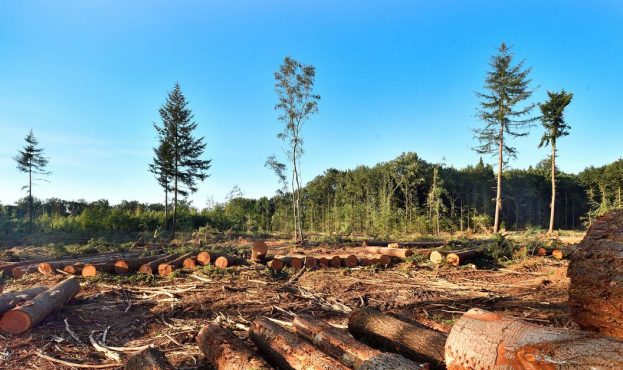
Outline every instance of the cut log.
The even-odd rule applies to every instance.
[[[197,337],[197,342],[200,349],[209,363],[217,370],[243,370],[247,369],[262,370],[273,369],[264,359],[255,354],[242,340],[235,336],[232,331],[213,324],[209,324],[201,329]]]
[[[324,257],[321,257],[317,258],[317,263],[319,267],[323,268],[327,268],[330,266],[330,262],[328,258]]]
[[[124,369],[127,370],[175,370],[176,368],[170,364],[163,353],[157,349],[152,347],[147,348],[135,353],[128,357]]]
[[[214,263],[215,266],[219,268],[226,268],[242,264],[243,260],[240,258],[234,256],[224,255],[219,256]]]
[[[467,249],[469,250],[451,252],[446,255],[446,262],[453,266],[458,266],[467,262],[473,260],[477,258],[481,255],[481,251],[476,249]]]
[[[152,256],[137,258],[133,258],[119,259],[114,263],[115,267],[114,269],[116,274],[121,275],[125,275],[138,270],[141,266],[145,264],[162,258],[168,255],[164,254],[159,254],[161,255]]]
[[[106,262],[102,263],[98,263],[92,264],[88,263],[83,266],[80,274],[84,277],[93,277],[100,273],[115,273],[115,262]]]
[[[365,364],[369,368],[371,360],[375,358],[374,362],[378,361],[381,352],[366,345],[356,340],[346,332],[332,326],[327,323],[307,315],[297,315],[292,322],[295,333],[303,337],[311,342],[317,347],[327,354],[339,360],[345,365],[353,368],[357,370],[364,368]],[[402,359],[399,367],[393,367],[393,369],[423,369],[422,365],[413,362],[398,355],[395,356]]]
[[[409,249],[400,248],[380,247],[364,247],[365,253],[382,255],[401,258],[404,259],[409,257],[413,255],[413,251]]]
[[[340,256],[334,255],[336,256],[321,255],[317,255],[314,257],[318,260],[318,264],[322,265],[323,263],[327,263],[327,267],[331,267],[338,268],[342,266],[342,260]],[[322,258],[323,262],[320,261]],[[326,262],[323,261],[326,260]]]
[[[0,295],[0,315],[1,315],[17,306],[22,303],[33,299],[37,295],[47,290],[47,287],[35,287],[19,291],[11,292]]]
[[[281,260],[277,259],[271,259],[273,260],[269,260],[266,264],[270,269],[278,272],[282,270],[284,266],[283,262]]]
[[[196,269],[197,265],[196,258],[194,257],[189,257],[184,260],[182,265],[184,269],[192,270]]]
[[[165,263],[171,261],[175,259],[180,255],[176,253],[174,253],[160,258],[144,264],[139,267],[138,270],[139,273],[143,273],[145,274],[152,275],[156,272],[157,272],[158,267],[161,263]]]
[[[431,251],[430,255],[429,256],[429,260],[435,264],[440,264],[445,261],[445,258],[448,253],[451,253],[448,251]]]
[[[336,360],[326,355],[307,342],[278,325],[264,318],[257,318],[251,325],[249,335],[251,339],[273,364],[283,369],[308,370],[344,370],[348,368]]]
[[[162,276],[169,276],[174,270],[178,269],[183,266],[184,260],[190,257],[195,253],[190,252],[177,257],[177,258],[167,262],[161,263],[158,266],[158,274]]]
[[[569,251],[564,249],[555,249],[553,250],[552,251],[552,257],[553,257],[558,260],[561,260],[569,257]]]
[[[52,313],[61,308],[79,291],[80,287],[77,278],[71,277],[37,295],[31,300],[5,313],[0,320],[0,329],[11,334],[22,334],[41,322]]]
[[[569,303],[571,318],[583,329],[597,331],[603,334],[623,339],[623,209],[610,212],[596,220],[589,229],[585,237],[571,253],[568,274],[570,279],[569,294]]]
[[[303,266],[309,269],[312,269],[316,267],[318,263],[316,258],[312,256],[304,255],[290,255],[291,257],[295,257],[301,259]]]
[[[443,241],[430,241],[408,242],[396,242],[384,241],[373,240],[369,241],[364,241],[363,244],[364,247],[370,246],[385,247],[389,246],[391,244],[396,244],[402,248],[411,248],[434,247],[439,247],[447,245],[447,242]]]
[[[344,256],[340,256],[342,266],[350,268],[356,267],[358,264],[358,260],[357,256],[353,255],[342,255]]]
[[[368,307],[362,307],[351,314],[348,323],[349,332],[356,338],[388,350],[399,353],[415,361],[426,361],[436,365],[444,364],[444,348],[447,335],[432,329],[419,325],[405,322]]]
[[[16,267],[11,270],[12,277],[15,279],[21,279],[24,275],[32,273],[36,271],[37,271],[37,265],[31,265],[27,266],[20,266]]]
[[[202,265],[207,265],[211,263],[212,263],[213,265],[217,258],[221,256],[223,254],[210,251],[203,251],[198,254],[196,258],[198,263]]]
[[[429,366],[428,363],[417,363],[407,359],[399,354],[391,353],[380,353],[380,354],[367,360],[356,370],[408,370],[417,369],[428,370]]]
[[[535,254],[538,256],[546,256],[547,254],[547,249],[543,247],[540,247],[536,249]]]
[[[80,275],[83,267],[83,264],[78,264],[67,265],[63,267],[63,271],[69,274],[74,275]]]
[[[276,256],[275,259],[279,259],[285,266],[297,269],[303,268],[303,262],[300,258],[291,256]]]
[[[257,241],[253,243],[251,251],[251,260],[256,262],[259,261],[263,261],[265,258],[268,251],[268,247],[264,241]]]
[[[48,276],[46,275],[50,275],[53,273],[58,269],[62,269],[64,267],[64,263],[60,262],[42,262],[37,265],[37,270],[42,274]]]
[[[487,369],[545,369],[549,370],[560,369],[623,369],[623,342],[612,338],[602,337],[589,332],[541,326],[526,322],[520,319],[504,316],[478,309],[471,309],[460,318],[453,326],[445,346],[445,359],[448,370]]]

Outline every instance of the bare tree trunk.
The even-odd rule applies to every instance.
[[[499,146],[498,161],[497,184],[496,194],[496,198],[495,215],[493,232],[495,233],[499,232],[500,222],[500,213],[502,206],[502,184],[503,162],[503,156],[504,140],[503,135],[504,131],[502,123],[499,124],[501,125],[500,132],[500,137]]]
[[[169,190],[165,189],[165,197],[164,212],[165,210],[164,217],[164,230],[167,231],[168,231],[168,191]]]
[[[174,194],[173,215],[173,223],[172,234],[174,237],[176,233],[177,215],[177,204],[178,198],[177,200],[178,192],[178,178],[176,174],[175,178],[174,182]],[[176,172],[177,174],[177,164],[176,166]]]
[[[551,189],[552,195],[551,193],[550,215],[550,219],[548,233],[552,235],[554,227],[555,209],[556,187],[555,169],[556,151],[556,144],[555,139],[552,143],[552,149],[551,172]]]
[[[33,208],[32,187],[32,164],[29,170],[29,233],[32,234],[33,226]]]

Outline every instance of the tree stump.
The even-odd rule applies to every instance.
[[[617,210],[609,213],[597,219],[589,229],[584,239],[570,255],[571,260],[568,271],[570,279],[569,296],[569,305],[572,319],[582,328],[599,332],[606,335],[623,338],[623,263],[623,210]]]

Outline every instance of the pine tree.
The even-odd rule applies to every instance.
[[[279,120],[285,124],[283,131],[278,134],[278,138],[288,143],[289,147],[287,154],[292,166],[292,174],[291,181],[293,216],[296,243],[302,244],[303,240],[301,204],[302,200],[301,171],[300,159],[303,153],[303,140],[301,131],[304,123],[314,114],[318,111],[317,107],[320,96],[313,93],[315,74],[315,67],[311,65],[304,65],[290,57],[286,57],[278,72],[275,73],[275,90],[278,96],[278,102],[275,109],[280,111]]]
[[[569,134],[570,126],[565,122],[563,113],[565,108],[569,105],[574,95],[563,90],[559,92],[548,92],[549,100],[544,103],[539,104],[541,112],[541,122],[545,130],[542,138],[539,144],[539,148],[551,144],[552,151],[551,156],[551,195],[549,233],[553,233],[555,212],[556,188],[556,144],[558,139]]]
[[[29,179],[28,184],[21,189],[28,189],[29,215],[29,232],[32,233],[33,229],[33,202],[32,189],[33,181],[36,182],[39,178],[33,178],[33,176],[41,175],[46,176],[51,173],[45,170],[49,160],[43,156],[43,149],[38,147],[39,143],[35,137],[32,128],[29,133],[25,138],[26,144],[23,149],[19,151],[17,156],[13,157],[17,164],[17,169],[23,173],[28,173]]]
[[[177,226],[177,217],[178,195],[186,196],[197,191],[197,180],[202,181],[209,176],[206,172],[211,166],[211,160],[204,160],[200,158],[203,154],[206,146],[203,137],[199,138],[193,137],[193,133],[197,126],[192,113],[178,83],[176,83],[173,90],[169,93],[165,103],[159,110],[163,126],[156,126],[160,138],[160,145],[155,151],[156,156],[160,161],[154,161],[158,182],[165,190],[165,197],[170,190],[173,194],[173,207],[172,234],[175,235]]]
[[[487,74],[484,93],[476,92],[477,96],[481,99],[478,116],[485,124],[484,128],[474,130],[475,138],[479,140],[479,145],[475,149],[479,154],[497,154],[498,158],[495,217],[494,222],[494,232],[498,233],[500,224],[500,213],[502,206],[502,183],[503,167],[509,158],[515,158],[517,153],[515,149],[508,144],[508,136],[513,137],[527,136],[529,128],[537,118],[526,118],[534,107],[534,104],[518,106],[533,94],[529,87],[531,81],[528,76],[532,68],[523,68],[524,61],[513,65],[513,55],[506,45],[502,42],[497,54],[492,57],[490,63],[491,70]]]

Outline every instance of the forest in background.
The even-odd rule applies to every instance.
[[[493,167],[480,160],[477,164],[460,169],[425,161],[413,153],[404,153],[396,159],[370,167],[362,166],[346,171],[329,169],[309,182],[303,189],[302,215],[304,232],[345,235],[358,234],[399,237],[416,233],[428,234],[463,231],[481,232],[491,229],[495,204],[495,176]],[[90,235],[121,232],[153,232],[162,228],[164,217],[163,203],[147,204],[128,200],[112,206],[106,199],[93,202],[63,200],[55,198],[44,200],[34,198],[34,231],[44,233],[58,231]],[[283,188],[272,197],[246,198],[236,186],[225,202],[211,204],[201,209],[185,202],[178,205],[179,229],[187,231],[206,228],[210,231],[252,234],[292,234],[291,194]],[[590,167],[577,174],[557,172],[556,229],[584,229],[594,217],[614,208],[622,208],[623,158],[602,167]],[[504,173],[503,226],[507,231],[531,228],[546,228],[549,220],[550,183],[549,160],[545,160],[529,169],[511,169]],[[0,205],[0,230],[5,237],[12,233],[28,233],[28,200],[26,196],[14,205]]]

